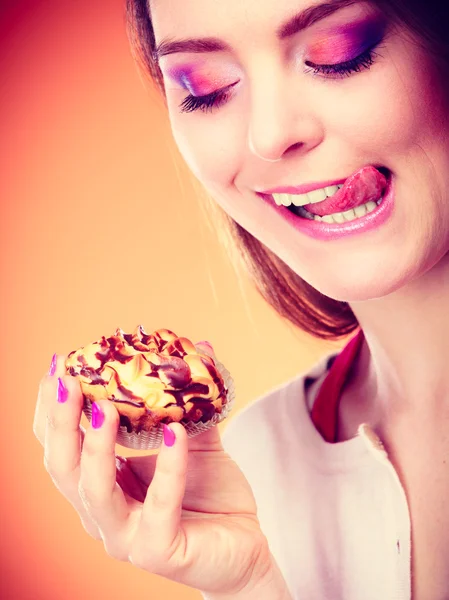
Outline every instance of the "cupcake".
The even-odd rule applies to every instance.
[[[139,325],[133,334],[126,334],[120,328],[110,337],[103,336],[97,341],[70,353],[65,363],[68,374],[78,377],[84,398],[84,412],[90,421],[92,402],[107,399],[115,404],[121,420],[116,442],[129,448],[150,449],[159,447],[162,439],[163,425],[179,421],[185,428],[189,437],[193,437],[222,421],[230,412],[234,397],[233,381],[228,372],[203,345],[195,346],[188,338],[178,336],[168,329],[159,329],[148,335]]]

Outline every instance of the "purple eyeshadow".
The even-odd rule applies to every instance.
[[[307,54],[307,59],[316,64],[331,64],[339,62],[345,62],[353,59],[378,43],[382,38],[385,33],[386,23],[384,19],[374,18],[370,17],[369,19],[336,27],[328,30],[322,33],[322,39],[310,43]]]
[[[241,75],[240,70],[231,65],[219,63],[207,60],[203,60],[190,63],[179,64],[167,69],[167,75],[171,80],[194,96],[203,96],[230,85],[238,80]]]
[[[314,33],[311,40],[307,45],[306,56],[309,62],[319,65],[328,65],[350,61],[379,43],[385,34],[387,23],[386,19],[381,15],[371,15],[362,20],[323,29],[319,32]],[[167,70],[168,77],[178,85],[194,96],[203,96],[211,93],[232,83],[233,79],[238,78],[238,71],[228,67],[225,72],[218,68],[215,73],[208,61],[193,62],[175,66]],[[221,70],[221,75],[216,75]]]
[[[208,76],[206,69],[204,66],[196,64],[197,65],[182,65],[168,70],[168,76],[176,83],[193,95],[198,96],[209,94],[219,87],[223,87],[223,76],[221,79],[213,76]]]

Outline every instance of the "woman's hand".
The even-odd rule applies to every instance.
[[[266,539],[259,527],[254,496],[246,479],[234,461],[224,452],[217,426],[195,438],[188,438],[182,424],[172,423],[169,428],[175,441],[172,447],[162,444],[159,454],[124,459],[115,455],[115,444],[119,415],[113,404],[106,400],[98,403],[104,415],[104,423],[97,429],[80,427],[83,399],[78,380],[65,374],[64,357],[59,356],[54,376],[46,375],[41,382],[34,423],[34,433],[44,447],[44,464],[59,491],[69,500],[79,514],[84,527],[91,536],[102,541],[109,555],[119,560],[128,561],[145,570],[209,593],[236,595],[256,588],[272,571],[272,560]]]

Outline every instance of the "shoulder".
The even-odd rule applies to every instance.
[[[311,410],[310,398],[307,397],[307,390],[316,382],[324,377],[338,352],[333,352],[324,356],[308,370],[279,385],[253,401],[238,413],[230,418],[222,436],[223,445],[226,451],[239,462],[241,456],[252,454],[252,450],[260,456],[260,452],[268,453],[281,444],[281,440],[291,438],[290,433],[298,419],[303,422],[307,417],[307,412]]]

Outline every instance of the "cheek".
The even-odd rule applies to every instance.
[[[413,106],[414,127],[417,138],[417,142],[428,147],[437,145],[447,151],[449,144],[449,102],[447,84],[447,74],[444,78],[441,73],[438,73],[434,65],[430,64],[426,61],[422,61],[415,80],[415,84],[410,86],[408,90],[410,102]],[[447,88],[443,89],[443,81]]]
[[[172,115],[170,120],[174,138],[181,154],[189,167],[200,182],[211,192],[216,190],[221,191],[232,184],[233,178],[237,174],[243,158],[241,141],[243,135],[236,131],[235,124],[231,125],[228,119],[214,117],[214,113],[199,114],[194,113],[180,116]]]
[[[413,89],[404,85],[404,81],[410,81],[407,76],[399,77],[396,70],[390,68],[374,77],[367,73],[367,83],[370,77],[369,84],[364,85],[354,79],[354,89],[345,86],[345,91],[335,92],[332,103],[327,104],[329,131],[333,130],[340,140],[346,140],[354,149],[359,148],[387,158],[385,152],[394,154],[406,153],[417,143],[423,131],[428,131],[428,126],[426,101],[419,88]],[[322,106],[322,114],[326,114],[326,107]]]
[[[382,153],[389,152],[393,155],[405,156],[422,148],[431,150],[437,142],[441,148],[441,138],[448,139],[449,127],[449,118],[447,96],[442,87],[441,76],[427,58],[423,58],[415,48],[406,52],[396,53],[388,58],[388,65],[379,65],[379,69],[367,74],[368,85],[360,85],[354,77],[354,89],[347,89],[344,94],[336,94],[332,107],[333,121],[338,129],[340,135],[366,149],[371,147],[372,151]]]

